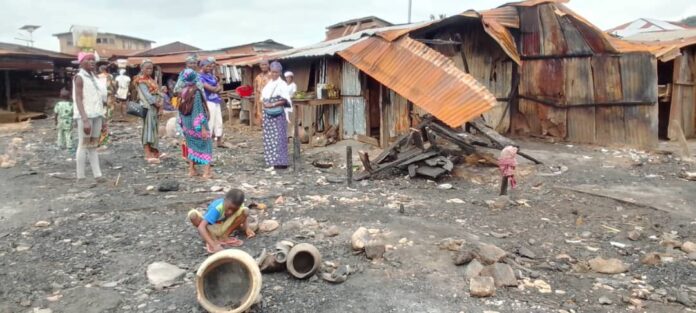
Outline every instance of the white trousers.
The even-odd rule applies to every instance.
[[[223,121],[221,109],[221,105],[213,102],[207,101],[207,105],[209,113],[209,119],[208,124],[209,128],[212,133],[212,137],[223,137]]]

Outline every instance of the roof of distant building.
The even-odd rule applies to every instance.
[[[330,29],[337,28],[355,24],[359,23],[363,23],[373,21],[378,22],[384,26],[390,26],[394,24],[382,19],[375,16],[368,16],[366,17],[352,19],[334,24],[327,27],[325,28]]]
[[[177,41],[150,49],[132,54],[132,56],[157,56],[187,52],[201,51],[201,49],[197,47],[178,41]]]
[[[608,30],[606,32],[619,37],[627,37],[642,33],[665,31],[671,31],[688,29],[692,28],[682,23],[666,21],[649,18],[642,18],[626,23]]]
[[[109,35],[130,39],[134,40],[147,42],[151,43],[155,43],[155,41],[150,40],[127,35],[113,33],[107,32],[98,32],[98,34]],[[59,37],[67,35],[72,35],[72,32],[63,32],[61,33],[56,33],[52,36]]]

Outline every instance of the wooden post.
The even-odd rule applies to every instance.
[[[352,153],[352,147],[347,145],[346,150],[346,161],[347,181],[347,185],[350,186],[352,185],[353,177]]]
[[[298,119],[299,114],[298,109],[298,104],[293,104],[294,107],[293,112],[293,167],[293,171],[297,173],[301,166],[300,161],[301,163],[300,156],[300,144]]]
[[[5,89],[5,93],[7,110],[11,111],[10,105],[11,97],[11,92],[10,87],[11,89],[9,70],[5,70],[4,73],[4,79],[5,83],[4,85]]]

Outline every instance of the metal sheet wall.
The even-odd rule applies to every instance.
[[[349,138],[358,135],[367,135],[366,118],[366,113],[365,111],[366,103],[362,93],[359,70],[354,66],[348,62],[344,62],[341,70],[342,76],[341,80],[342,106],[343,110],[342,114],[343,120],[343,136]]]
[[[672,101],[670,109],[668,138],[672,139],[678,139],[677,131],[681,130],[686,137],[696,137],[696,48],[687,48],[682,50],[682,55],[678,57],[674,60],[674,71],[672,83]]]

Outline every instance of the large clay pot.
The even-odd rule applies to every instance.
[[[214,254],[207,258],[198,269],[196,276],[196,283],[197,299],[201,306],[211,313],[241,313],[249,309],[259,297],[262,284],[262,276],[256,261],[244,251],[235,249],[228,249]]]
[[[287,269],[291,275],[299,279],[304,279],[310,277],[316,273],[321,264],[321,255],[317,249],[317,248],[310,244],[306,243],[301,243],[292,247],[287,257],[286,265]]]

